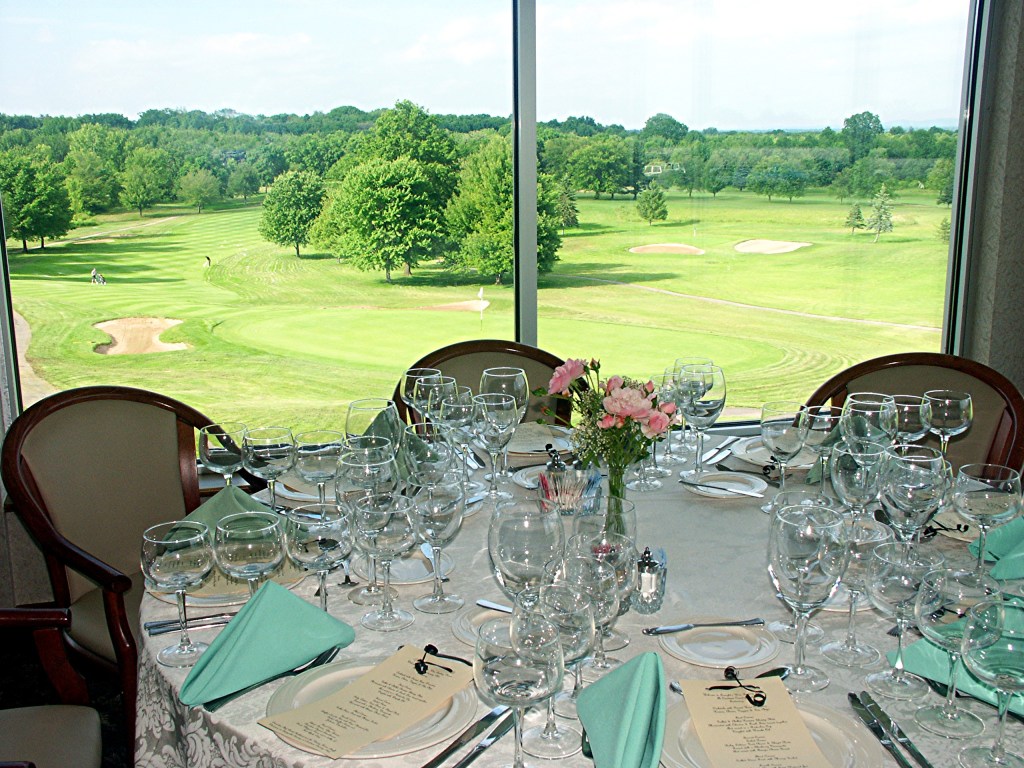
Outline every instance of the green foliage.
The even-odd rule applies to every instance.
[[[219,199],[221,195],[220,182],[212,172],[204,168],[187,171],[178,181],[178,198],[201,213],[204,207]]]
[[[856,161],[868,154],[875,145],[876,138],[885,131],[878,116],[870,112],[866,111],[851,116],[845,119],[841,135],[851,153],[851,160]]]
[[[64,162],[68,188],[72,204],[76,211],[86,213],[102,212],[112,207],[118,199],[120,188],[118,177],[130,149],[131,141],[129,133],[125,130],[108,127],[100,124],[87,123],[68,134],[69,150]]]
[[[953,196],[954,176],[954,163],[951,159],[941,158],[936,160],[927,177],[927,186],[937,192],[936,204],[943,205],[951,205]]]
[[[346,154],[349,139],[346,133],[338,131],[325,134],[310,134],[294,137],[285,148],[285,157],[292,170],[308,171],[323,177],[332,166]]]
[[[227,187],[227,194],[231,197],[242,196],[246,202],[249,196],[257,193],[261,185],[259,175],[255,167],[249,162],[236,163],[229,176]]]
[[[607,193],[614,199],[615,193],[620,191],[629,183],[631,154],[628,143],[618,136],[601,135],[588,140],[573,153],[569,161],[569,171],[577,187],[593,191],[595,199],[600,199],[601,193]]]
[[[642,138],[646,141],[654,139],[661,139],[671,144],[677,144],[685,138],[688,131],[688,127],[671,116],[663,113],[659,113],[648,118],[641,133]]]
[[[165,150],[148,147],[141,147],[132,151],[125,163],[125,167],[120,179],[120,199],[123,205],[138,210],[141,218],[144,209],[170,197],[172,189],[173,171],[171,156]]]
[[[27,250],[27,240],[39,238],[43,247],[47,237],[54,238],[64,236],[71,229],[72,211],[62,172],[58,166],[51,161],[47,147],[38,146],[29,151],[12,150],[0,155],[0,188],[3,198],[4,228],[8,235],[22,241],[23,250]]]
[[[859,204],[855,204],[850,208],[845,221],[845,225],[851,229],[851,234],[855,234],[857,229],[865,228],[866,224]]]
[[[668,217],[668,210],[665,195],[659,185],[652,183],[649,187],[639,194],[636,203],[637,212],[641,218],[647,221],[650,226],[654,220],[666,221]]]
[[[287,171],[276,178],[264,199],[259,227],[259,234],[268,241],[284,246],[294,246],[296,257],[300,256],[300,247],[308,242],[313,224],[321,212],[325,195],[323,183],[317,174],[307,171]]]
[[[780,153],[775,153],[765,157],[753,167],[746,182],[750,189],[758,194],[767,196],[770,202],[773,196],[785,196],[791,201],[795,197],[802,197],[808,185],[808,174],[800,164]]]
[[[866,229],[875,232],[875,237],[873,242],[877,242],[881,233],[892,231],[893,227],[891,198],[884,183],[873,198],[871,214],[866,223]]]
[[[556,206],[556,211],[563,233],[566,228],[578,227],[579,223],[579,215],[574,185],[569,177],[563,177],[559,186],[558,196]]]
[[[936,234],[939,240],[946,243],[949,243],[951,235],[951,223],[949,217],[944,217],[939,223],[936,228]]]

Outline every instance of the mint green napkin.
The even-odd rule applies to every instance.
[[[196,706],[236,691],[307,662],[329,648],[348,646],[356,636],[352,627],[333,617],[274,582],[268,581],[249,600],[212,643],[189,673],[180,690],[179,698],[185,705]]]
[[[272,513],[272,509],[255,499],[240,489],[232,485],[224,488],[204,502],[184,519],[206,524],[212,535],[215,533],[218,522],[228,515],[237,513],[258,511]]]
[[[585,687],[579,696],[577,710],[589,740],[596,768],[657,768],[661,756],[665,725],[666,702],[664,673],[661,658],[657,653],[647,652],[613,670],[594,683]]]
[[[997,561],[991,571],[992,578],[1003,580],[1024,578],[1024,518],[1019,517],[1008,523],[992,529],[988,534],[986,540],[986,559],[993,559]],[[976,540],[969,545],[969,549],[976,557],[978,553],[978,541]]]

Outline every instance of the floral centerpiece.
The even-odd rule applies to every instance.
[[[575,414],[572,442],[578,457],[587,465],[596,466],[603,462],[608,468],[609,497],[619,500],[625,496],[625,472],[630,465],[646,457],[651,444],[668,430],[676,407],[672,402],[658,402],[657,389],[653,382],[615,376],[602,380],[600,376],[600,362],[594,358],[589,362],[578,359],[570,359],[555,369],[546,391],[538,393],[570,400]]]

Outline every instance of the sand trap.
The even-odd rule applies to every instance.
[[[97,324],[93,326],[110,335],[112,339],[111,343],[97,345],[94,351],[100,354],[137,354],[183,350],[189,347],[184,343],[165,343],[160,341],[159,337],[162,332],[183,322],[184,321],[164,318],[143,318],[135,317],[117,319]]]
[[[813,243],[785,241],[781,241],[762,239],[752,239],[740,243],[735,246],[735,250],[742,253],[767,254],[779,254],[791,252],[803,247],[811,246]]]
[[[629,249],[630,253],[667,253],[672,254],[703,255],[705,251],[696,247],[684,244],[668,243],[670,244],[658,244],[641,246],[637,246]]]
[[[424,307],[422,309],[437,311],[466,311],[479,312],[484,310],[491,304],[488,300],[472,300],[447,304]]]

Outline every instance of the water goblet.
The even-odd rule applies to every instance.
[[[454,449],[450,436],[450,429],[442,423],[424,422],[408,425],[404,431],[403,438],[405,469],[408,475],[416,474],[422,483],[438,482],[448,470],[454,457]]]
[[[512,493],[498,489],[498,457],[508,445],[518,424],[518,412],[515,398],[507,394],[481,394],[473,397],[474,404],[473,431],[480,445],[487,451],[491,465],[487,495],[492,505],[496,506],[499,501],[512,499]]]
[[[653,377],[653,381],[657,390],[658,401],[673,403],[677,409],[670,418],[670,428],[658,442],[665,444],[660,459],[662,465],[684,464],[687,459],[674,451],[673,444],[673,437],[675,432],[682,432],[681,428],[673,431],[672,426],[679,426],[683,423],[677,396],[676,375],[673,369],[669,368],[663,374]],[[667,477],[672,473],[663,467],[659,477]]]
[[[141,550],[141,565],[144,575],[158,590],[175,592],[181,635],[177,644],[162,649],[157,655],[157,661],[163,665],[173,667],[190,667],[208,647],[206,643],[192,641],[188,635],[185,597],[188,588],[199,585],[213,569],[213,554],[207,526],[199,522],[175,521],[150,527],[144,532]]]
[[[891,395],[871,392],[851,393],[844,402],[840,422],[840,433],[848,442],[855,445],[862,442],[890,444],[896,433],[897,421],[895,401]]]
[[[853,516],[863,516],[867,514],[867,505],[877,499],[882,486],[885,457],[885,445],[868,441],[843,438],[832,447],[831,456],[829,464],[832,487],[837,497],[850,511]]]
[[[986,539],[990,528],[1007,522],[1017,516],[1021,508],[1021,473],[1012,468],[995,464],[967,464],[960,467],[956,479],[953,494],[954,505],[957,513],[967,521],[975,524],[979,531],[976,573],[981,574],[985,573]]]
[[[570,540],[567,550],[570,554],[584,554],[610,567],[615,575],[615,589],[618,601],[618,611],[615,619],[628,611],[631,596],[636,587],[637,573],[636,565],[638,557],[633,539],[621,534],[612,533],[606,531],[592,537],[575,536]],[[601,629],[601,648],[608,651],[612,642],[615,649],[625,647],[630,640],[623,634],[614,634],[612,626],[614,620]],[[610,657],[600,660],[596,656],[583,663],[587,671],[602,674],[621,664],[620,660]]]
[[[525,588],[545,583],[546,578],[545,565],[562,557],[565,543],[563,526],[558,506],[544,499],[519,500],[498,506],[492,515],[488,531],[488,550],[493,574],[502,590],[512,598]]]
[[[680,473],[685,480],[699,481],[704,473],[702,460],[704,437],[706,432],[716,421],[724,408],[727,393],[724,373],[719,366],[695,364],[682,366],[679,372],[678,385],[680,393],[681,410],[688,425],[696,431],[697,439],[694,470]]]
[[[808,428],[805,438],[805,447],[817,456],[820,473],[819,478],[819,493],[824,494],[830,453],[834,442],[833,438],[838,432],[842,410],[832,405],[806,406]]]
[[[420,367],[407,369],[403,376],[400,394],[402,399],[409,411],[409,421],[415,421],[425,416],[426,403],[416,401],[416,384],[420,378],[438,379],[442,374],[440,369]]]
[[[306,570],[316,571],[318,576],[318,591],[321,609],[326,612],[328,593],[326,579],[329,572],[343,563],[353,548],[353,535],[350,516],[346,510],[336,504],[325,503],[297,507],[288,511],[284,534],[286,551],[290,559],[298,566]]]
[[[887,526],[870,517],[854,517],[845,520],[850,559],[840,581],[840,587],[845,589],[849,597],[849,608],[845,638],[827,643],[821,646],[822,655],[831,662],[846,667],[863,667],[871,665],[880,658],[880,652],[871,645],[857,639],[855,629],[858,600],[866,590],[866,583],[868,563],[876,546],[894,540],[893,531]]]
[[[421,407],[420,413],[421,421],[438,421],[441,402],[449,395],[454,393],[457,385],[454,377],[442,375],[436,376],[432,375],[419,377],[415,380],[413,398],[416,403]]]
[[[880,496],[886,515],[898,538],[903,541],[912,541],[940,507],[948,488],[946,464],[939,451],[931,447],[908,444],[899,444],[887,448],[882,472],[883,476]]]
[[[525,417],[529,401],[529,383],[525,372],[522,368],[502,366],[484,369],[481,375],[479,387],[479,394],[505,394],[510,395],[515,399],[517,411],[516,425],[522,422]],[[508,466],[507,454],[508,450],[508,442],[502,448],[503,463],[499,479],[509,480],[512,474]]]
[[[625,483],[625,487],[630,490],[641,492],[655,491],[663,486],[657,473],[661,470],[656,466],[656,458],[657,444],[652,444],[648,449],[647,454],[638,462],[634,466],[634,478]]]
[[[677,414],[683,425],[680,437],[684,451],[693,450],[696,440],[696,431],[687,421],[682,410],[685,399],[690,395],[691,386],[684,381],[682,374],[683,367],[689,365],[713,365],[713,359],[697,356],[677,357],[672,366],[666,369],[666,373],[671,372],[674,379],[674,386],[673,401],[677,408]]]
[[[346,437],[342,432],[331,430],[317,430],[300,433],[295,437],[295,472],[303,481],[316,486],[320,505],[326,508],[326,484],[336,478],[339,461]]]
[[[365,551],[376,556],[382,573],[382,598],[380,607],[365,614],[360,621],[363,626],[374,631],[390,632],[406,628],[414,622],[415,618],[412,613],[393,606],[390,582],[391,560],[412,548],[416,541],[416,529],[413,522],[413,502],[411,498],[398,494],[379,494],[361,497],[355,504],[353,523],[357,539]]]
[[[999,585],[988,576],[980,576],[973,571],[953,568],[945,568],[929,572],[923,579],[914,604],[915,625],[926,638],[949,654],[950,672],[946,699],[942,704],[923,707],[915,711],[915,719],[924,729],[948,738],[970,738],[980,735],[984,730],[984,722],[972,713],[958,706],[956,702],[957,680],[960,663],[962,641],[968,613],[972,607],[999,594]]]
[[[849,560],[849,550],[844,520],[838,511],[824,507],[810,506],[795,506],[780,509],[773,518],[769,536],[768,573],[776,591],[795,613],[797,618],[797,634],[795,642],[795,663],[787,681],[788,688],[798,692],[810,692],[823,689],[829,684],[829,679],[823,671],[805,663],[805,631],[811,612],[818,609],[832,596]]]
[[[214,557],[217,565],[226,575],[247,581],[250,597],[255,595],[260,578],[267,576],[282,562],[284,555],[283,548],[281,518],[272,513],[253,511],[227,515],[218,522],[214,536]]]
[[[400,445],[404,425],[393,400],[380,398],[365,398],[351,401],[346,412],[345,430],[348,437],[363,436],[378,436],[390,440],[396,451]]]
[[[246,430],[243,437],[243,464],[246,470],[268,482],[269,502],[271,509],[277,510],[276,499],[276,480],[294,467],[295,460],[295,447],[291,429],[271,426]]]
[[[966,747],[957,755],[962,768],[1024,768],[1024,757],[1007,751],[1004,747],[1006,716],[1011,697],[1024,691],[1024,603],[995,600],[980,602],[969,611],[961,647],[964,666],[980,681],[996,690],[998,698],[999,723],[996,738],[991,747],[976,745]]]
[[[469,387],[456,386],[454,391],[445,396],[441,402],[438,418],[439,422],[449,428],[448,436],[457,451],[457,456],[460,460],[463,492],[465,496],[483,489],[482,485],[470,479],[470,468],[471,445],[473,438],[473,422],[474,410],[473,393]]]
[[[422,612],[432,614],[442,614],[454,612],[464,605],[464,600],[456,594],[446,594],[443,589],[441,556],[442,548],[453,541],[461,528],[464,512],[465,500],[460,476],[449,472],[437,482],[419,484],[417,476],[413,475],[413,483],[420,486],[418,491],[414,494],[412,515],[416,532],[420,539],[430,546],[433,571],[433,591],[429,594],[413,599],[413,607]]]
[[[932,413],[931,402],[924,397],[916,395],[893,395],[893,400],[896,408],[897,422],[895,437],[898,443],[915,443],[923,438],[930,432]]]
[[[942,566],[943,558],[939,553],[925,552],[905,542],[892,542],[877,545],[868,561],[867,587],[870,601],[882,614],[895,618],[897,630],[897,647],[895,661],[890,669],[870,674],[865,678],[866,685],[878,695],[901,700],[917,699],[927,693],[928,687],[924,680],[905,671],[902,659],[904,632],[910,624],[918,589],[925,574]]]
[[[242,446],[246,426],[239,422],[223,422],[204,427],[200,430],[199,441],[199,458],[204,467],[210,471],[222,474],[224,478],[226,487],[231,486],[233,474],[243,466]]]
[[[483,623],[479,630],[474,653],[474,680],[479,696],[489,705],[506,705],[512,708],[515,726],[515,744],[512,768],[525,768],[522,750],[522,719],[526,707],[537,704],[554,695],[560,688],[564,672],[564,667],[557,629],[543,618],[534,616],[528,625],[520,624],[513,643],[512,619],[493,619]]]
[[[973,402],[970,394],[962,391],[942,389],[926,391],[924,395],[931,408],[930,431],[939,437],[942,456],[946,456],[950,438],[968,430],[973,421]]]
[[[762,442],[779,465],[780,477],[779,493],[785,492],[786,465],[788,461],[795,457],[803,448],[808,429],[807,411],[801,403],[786,401],[769,401],[762,406],[760,425]],[[769,501],[762,507],[762,511],[769,511],[773,502]]]

